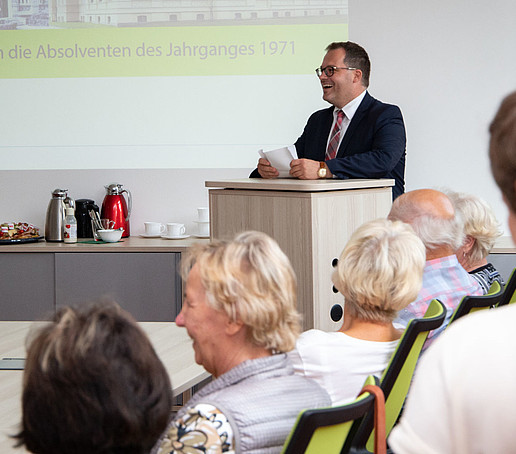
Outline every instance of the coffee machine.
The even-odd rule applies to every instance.
[[[114,222],[114,226],[112,228],[117,229],[122,228],[124,229],[122,237],[129,237],[130,233],[130,226],[129,222],[132,206],[132,197],[130,191],[122,188],[122,184],[117,183],[113,183],[105,186],[106,194],[102,204],[101,213],[101,219],[108,219]],[[127,202],[123,194],[127,194]]]
[[[92,238],[93,236],[92,226],[91,222],[90,211],[94,211],[99,213],[99,207],[95,204],[94,200],[88,199],[77,199],[75,202],[76,207],[75,211],[75,215],[77,222],[77,238]]]

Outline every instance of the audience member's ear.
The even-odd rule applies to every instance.
[[[474,238],[470,235],[466,235],[465,238],[463,245],[464,250],[465,252],[469,252],[473,247],[475,243],[476,239]]]
[[[226,322],[225,332],[229,335],[234,335],[238,333],[241,329],[244,329],[244,324],[241,320],[237,319],[235,322],[229,319]]]

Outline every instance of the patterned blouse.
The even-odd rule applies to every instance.
[[[159,449],[159,454],[216,454],[223,453],[234,454],[233,431],[225,415],[212,405],[208,404],[199,404],[188,410],[186,414],[182,417],[176,420],[167,433]]]
[[[476,279],[481,286],[483,290],[484,294],[488,293],[490,287],[495,281],[499,282],[503,289],[504,285],[505,285],[503,279],[498,271],[494,267],[491,263],[490,263],[469,272],[469,274]]]

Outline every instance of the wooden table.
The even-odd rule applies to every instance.
[[[160,358],[163,362],[171,379],[174,396],[183,393],[210,376],[203,368],[195,363],[192,343],[184,328],[180,328],[171,322],[143,322],[139,325],[147,332]],[[18,425],[21,420],[21,391],[23,371],[19,370],[0,370],[0,445],[2,454],[26,453],[24,449],[12,449],[13,442],[7,436],[18,432]],[[25,358],[25,339],[30,330],[39,327],[45,322],[0,322],[0,358]]]

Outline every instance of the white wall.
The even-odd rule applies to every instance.
[[[3,127],[0,137],[0,151],[5,152],[0,164],[1,170],[107,169],[132,169],[251,168],[256,165],[258,148],[273,149],[294,141],[300,133],[299,129],[309,114],[325,105],[314,69],[317,63],[308,58],[304,68],[308,74],[288,75],[258,75],[131,77],[16,79],[0,79],[1,102],[5,109],[0,109],[0,123]],[[323,53],[324,43],[317,54]]]
[[[197,225],[193,222],[197,217],[197,207],[208,206],[208,190],[203,186],[206,180],[240,178],[248,175],[250,169],[162,169],[140,170],[124,169],[122,170],[92,170],[0,171],[0,219],[17,221],[26,220],[41,228],[43,235],[46,211],[52,192],[55,188],[69,189],[69,195],[75,199],[88,198],[95,200],[100,207],[106,192],[104,186],[114,182],[123,184],[124,188],[129,189],[133,197],[133,208],[130,222],[132,235],[143,233],[143,221],[181,222],[186,224],[187,233],[197,233]]]
[[[502,98],[516,88],[516,62],[514,58],[516,43],[516,2],[509,0],[490,2],[479,0],[390,0],[350,0],[350,40],[360,43],[368,50],[372,63],[370,93],[381,100],[399,105],[403,111],[407,132],[407,163],[406,176],[407,190],[425,187],[446,187],[475,194],[488,200],[507,233],[505,206],[490,173],[488,157],[488,126]]]
[[[486,2],[475,0],[434,0],[430,2],[419,0],[349,0],[350,39],[363,45],[368,51],[372,61],[371,94],[384,101],[399,105],[404,113],[408,136],[407,189],[444,186],[482,196],[493,206],[497,215],[505,226],[506,212],[497,189],[490,175],[487,157],[488,125],[502,97],[516,88],[516,61],[513,56],[516,45],[516,2],[509,0]],[[101,204],[105,184],[118,181],[133,192],[134,206],[132,221],[132,234],[141,233],[143,220],[184,221],[192,230],[196,207],[208,204],[204,180],[246,177],[250,169],[217,169],[80,170],[0,171],[0,221],[28,221],[43,227],[46,208],[52,190],[57,187],[69,188],[73,198],[92,198]],[[278,104],[290,103],[298,121],[297,127],[289,124],[289,136],[293,142],[301,132],[309,112],[306,105],[317,107],[321,104],[317,81],[314,75],[314,90],[288,99],[278,98]],[[299,99],[303,99],[303,107],[299,110]],[[269,143],[270,139],[264,136],[263,143]],[[285,127],[278,123],[276,130]],[[321,62],[315,61],[314,68]]]

